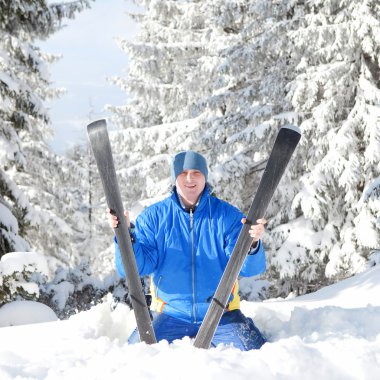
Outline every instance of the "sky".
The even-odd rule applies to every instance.
[[[91,9],[87,9],[77,15],[74,20],[64,20],[65,27],[45,41],[38,43],[42,50],[46,52],[63,55],[61,59],[50,67],[52,87],[66,88],[66,93],[60,98],[48,104],[54,132],[54,137],[50,144],[54,151],[59,154],[64,154],[65,150],[78,143],[85,143],[87,139],[86,134],[86,127],[89,122],[109,116],[104,110],[105,104],[120,105],[125,103],[127,94],[111,83],[107,81],[106,77],[119,76],[125,76],[128,63],[128,56],[120,50],[115,41],[115,37],[131,40],[137,32],[137,25],[128,15],[128,11],[139,10],[130,0],[97,0],[91,3]]]
[[[245,315],[253,318],[256,324],[269,340],[261,349],[245,352],[226,345],[206,350],[194,348],[192,339],[186,337],[169,344],[165,341],[149,346],[144,343],[128,344],[126,339],[136,326],[133,312],[123,303],[115,304],[110,295],[101,303],[66,320],[58,320],[53,311],[45,305],[30,301],[16,301],[0,307],[0,380],[60,380],[75,379],[98,380],[113,379],[166,380],[207,379],[230,380],[252,379],[265,380],[313,380],[317,378],[332,380],[378,380],[380,371],[380,259],[372,266],[362,273],[304,296],[253,302],[243,301],[241,307]],[[0,262],[0,271],[7,272],[25,262],[25,254],[31,261],[30,252],[4,255]],[[42,256],[35,254],[34,259],[41,272],[47,269]]]

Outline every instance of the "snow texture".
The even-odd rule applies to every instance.
[[[236,380],[245,378],[306,380],[318,377],[331,380],[352,379],[377,380],[380,367],[380,266],[375,266],[362,273],[309,295],[285,299],[274,299],[263,302],[242,302],[242,309],[245,314],[254,318],[256,324],[270,340],[258,351],[242,352],[229,346],[220,346],[206,350],[193,348],[191,338],[180,339],[169,345],[166,340],[150,346],[143,343],[129,345],[126,340],[135,326],[134,315],[126,305],[120,303],[114,308],[111,299],[64,321],[0,328],[0,379],[5,380],[50,380],[84,378],[93,380],[134,378],[139,379],[192,379],[196,378]],[[34,313],[40,314],[41,310],[34,308],[35,304],[24,303],[25,307],[22,312],[30,316],[30,322],[35,321]],[[0,316],[4,317],[8,314],[16,319],[16,307],[11,305],[0,308]],[[45,314],[46,321],[51,321],[50,316]]]

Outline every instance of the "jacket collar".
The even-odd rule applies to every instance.
[[[211,192],[211,188],[207,183],[195,207],[193,208],[194,212],[202,210],[206,205],[210,196]],[[185,208],[180,199],[180,197],[177,191],[176,186],[173,186],[171,197],[172,200],[176,205],[178,207],[182,210],[189,213],[190,209]]]

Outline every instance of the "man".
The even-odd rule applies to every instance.
[[[195,337],[218,285],[233,249],[245,219],[240,210],[210,194],[210,187],[207,182],[208,170],[205,158],[199,153],[191,151],[177,153],[172,162],[172,178],[175,183],[171,196],[147,208],[138,216],[133,234],[133,246],[140,276],[151,275],[152,310],[154,314],[153,325],[158,341],[164,339],[170,342],[185,336]],[[230,344],[242,350],[256,349],[261,347],[265,340],[250,318],[245,317],[239,308],[238,282],[236,280],[226,310],[222,317],[212,342],[214,346],[220,343]],[[255,276],[265,271],[265,254],[260,240],[264,232],[265,219],[261,219],[248,230],[254,242],[239,276]],[[125,276],[119,248],[115,237],[116,257],[116,265],[120,275]],[[115,228],[118,222],[116,217],[107,209],[111,226]],[[129,339],[130,343],[140,340],[136,330]],[[128,213],[126,215],[129,226]]]

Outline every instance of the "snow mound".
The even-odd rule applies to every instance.
[[[0,262],[0,272],[4,275],[11,275],[15,272],[22,272],[23,270],[27,270],[32,272],[37,270],[39,272],[47,276],[49,275],[49,271],[46,259],[42,254],[35,252],[11,252],[2,256]]]
[[[33,301],[25,301],[16,301],[3,305],[0,309],[0,327],[13,326],[38,323],[58,321],[58,318],[53,310],[47,306],[41,303]]]

